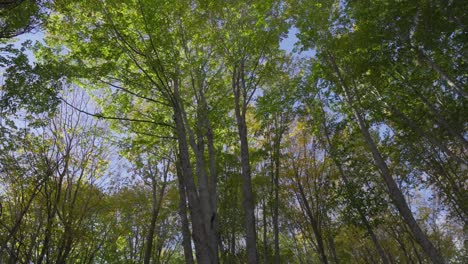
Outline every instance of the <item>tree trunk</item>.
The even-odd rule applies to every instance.
[[[210,192],[213,188],[208,179],[207,167],[205,157],[205,149],[204,132],[207,128],[205,126],[207,117],[202,105],[199,105],[197,120],[197,141],[193,140],[192,147],[196,157],[196,169],[198,177],[200,200],[204,219],[205,229],[209,239],[207,242],[210,250],[210,258],[212,263],[219,263],[217,246],[218,247],[216,231],[214,230],[215,208],[213,208],[213,197],[215,194]]]
[[[146,240],[146,244],[144,256],[144,264],[148,264],[151,262],[151,258],[153,250],[153,245],[154,235],[156,227],[156,223],[159,213],[164,195],[166,186],[167,174],[167,170],[169,165],[168,163],[164,169],[163,181],[158,198],[157,196],[157,188],[156,175],[152,175],[152,211],[149,229],[148,234]]]
[[[247,106],[246,89],[243,77],[243,64],[242,62],[239,71],[234,68],[233,81],[233,89],[235,101],[235,112],[240,142],[240,150],[242,173],[242,195],[243,193],[242,203],[244,211],[244,221],[246,232],[246,239],[247,261],[248,264],[257,264],[258,262],[256,243],[256,235],[255,216],[254,212],[255,208],[251,180],[251,172],[249,155],[247,133],[247,127],[245,118]],[[241,91],[243,95],[241,98]]]
[[[274,138],[273,155],[274,167],[274,206],[273,219],[274,235],[275,257],[275,264],[280,264],[280,258],[279,235],[279,220],[278,222],[279,214],[279,180],[280,158],[280,147],[282,135],[282,129],[278,128],[279,124],[275,121],[275,128],[276,132]]]
[[[73,240],[72,234],[70,228],[66,228],[65,231],[64,236],[65,236],[62,242],[63,244],[60,245],[60,248],[56,263],[59,264],[65,264],[70,253],[72,248]],[[69,225],[69,223],[66,224]]]
[[[372,154],[374,160],[381,173],[382,178],[387,186],[388,192],[391,199],[411,231],[415,239],[425,252],[431,259],[433,263],[440,264],[445,263],[444,260],[427,236],[421,229],[415,219],[401,191],[393,178],[387,165],[384,159],[381,155],[368,129],[361,112],[355,104],[347,86],[344,81],[333,57],[329,54],[329,58],[340,82],[341,87],[344,91],[346,99],[353,112],[365,140]]]
[[[309,218],[310,223],[316,239],[317,245],[317,249],[322,263],[324,264],[328,264],[328,260],[325,251],[324,243],[322,234],[317,220],[314,216],[311,209],[306,197],[304,190],[301,183],[299,181],[299,177],[296,173],[296,177],[297,185],[299,189],[299,193],[304,205],[306,213]]]
[[[468,93],[465,92],[464,88],[464,84],[459,83],[457,80],[452,78],[435,63],[420,49],[414,46],[412,48],[416,49],[417,57],[419,62],[424,62],[430,67],[438,73],[442,79],[446,81],[448,85],[458,93],[461,97],[466,98],[468,97]]]
[[[214,143],[214,137],[213,132],[210,121],[208,115],[208,109],[204,93],[201,91],[200,95],[202,106],[202,110],[205,114],[204,119],[204,125],[206,130],[207,144],[208,148],[209,166],[210,175],[209,188],[211,206],[210,217],[210,227],[211,231],[210,234],[211,247],[214,254],[213,256],[215,263],[219,263],[218,246],[220,242],[219,237],[219,225],[217,215],[217,174],[215,154]]]
[[[208,172],[205,155],[205,137],[208,133],[207,131],[212,128],[209,125],[206,102],[202,86],[196,87],[194,78],[192,80],[192,84],[196,94],[197,106],[196,128],[195,131],[187,125],[186,127],[188,134],[189,143],[195,155],[196,167],[196,173],[198,177],[198,190],[201,208],[203,216],[205,231],[208,237],[208,241],[206,241],[209,248],[209,254],[211,263],[219,263],[217,234],[214,223],[215,219],[215,207],[213,207],[214,197],[217,195],[211,191],[217,190],[212,185],[213,182],[208,180]],[[211,134],[209,150],[211,152],[210,159],[210,171],[214,171],[212,167],[214,162],[215,167],[212,133]],[[188,118],[183,105],[180,106],[185,123],[189,124]]]
[[[179,215],[181,220],[182,232],[183,239],[182,243],[184,251],[185,263],[188,264],[194,264],[191,242],[191,237],[189,225],[186,208],[186,194],[185,187],[183,184],[183,177],[180,166],[179,162],[177,160],[176,166],[178,182],[179,192]]]
[[[198,263],[203,264],[211,264],[210,255],[210,250],[208,246],[208,236],[205,230],[203,214],[200,202],[192,172],[186,133],[186,129],[183,116],[178,84],[178,80],[174,79],[174,94],[175,100],[174,109],[174,119],[176,127],[176,131],[178,142],[178,147],[180,164],[183,177],[182,177],[188,198],[190,214],[191,214],[191,218],[193,233],[192,233],[194,241],[196,254]]]
[[[262,209],[263,213],[262,212],[263,220],[263,238],[264,262],[266,264],[268,264],[268,243],[267,232],[267,228],[266,203],[265,199],[264,197]]]
[[[326,120],[325,112],[322,105],[320,105],[321,110],[323,114],[323,119],[322,124],[324,129],[326,140],[330,149],[331,154],[333,162],[334,162],[338,169],[339,174],[342,180],[346,186],[350,185],[347,175],[345,174],[340,162],[338,160],[335,155],[335,150],[330,138],[330,136]],[[389,264],[387,257],[376,236],[366,216],[363,211],[360,207],[356,207],[360,217],[363,222],[368,234],[370,237],[381,259],[384,264]],[[352,194],[351,197],[355,197]]]

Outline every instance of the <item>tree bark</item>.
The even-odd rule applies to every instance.
[[[258,263],[256,244],[256,233],[255,216],[254,212],[255,208],[251,180],[251,172],[249,155],[247,133],[246,117],[247,101],[247,93],[243,76],[244,74],[243,61],[238,71],[236,66],[234,69],[232,86],[235,100],[235,112],[240,142],[240,150],[242,173],[242,195],[243,193],[242,203],[244,211],[244,223],[246,231],[246,239],[247,261],[248,264],[254,264]]]
[[[279,235],[279,220],[278,222],[279,214],[279,181],[280,159],[280,147],[282,135],[282,129],[277,127],[281,125],[275,119],[275,128],[276,132],[274,138],[273,154],[274,168],[274,204],[273,221],[274,235],[275,257],[275,264],[280,264],[280,258]]]
[[[184,119],[182,111],[181,100],[179,92],[179,86],[177,78],[174,81],[174,94],[175,102],[173,107],[174,113],[174,119],[176,127],[176,131],[178,142],[178,147],[180,164],[183,177],[182,177],[186,190],[191,218],[193,233],[192,233],[195,246],[196,255],[198,263],[203,264],[211,264],[210,251],[207,241],[208,241],[208,236],[205,230],[203,214],[195,182],[193,177],[186,132],[186,128],[184,123]]]
[[[267,264],[268,264],[268,243],[267,232],[267,228],[266,203],[266,198],[264,198],[263,201],[262,206],[263,226],[263,248],[264,254],[263,252],[264,258],[264,263]]]
[[[179,215],[181,220],[182,232],[183,239],[182,243],[184,251],[185,263],[190,264],[194,264],[191,242],[191,237],[188,218],[187,217],[186,198],[186,194],[185,187],[183,184],[183,177],[180,166],[179,161],[177,161],[176,166],[178,182],[179,192]]]
[[[215,150],[214,145],[214,137],[213,132],[209,118],[208,113],[208,108],[205,97],[204,92],[200,92],[200,97],[202,105],[202,110],[205,114],[203,121],[205,126],[206,132],[208,151],[209,164],[210,180],[208,184],[209,188],[211,206],[210,217],[210,228],[211,230],[210,235],[211,247],[214,254],[213,256],[215,263],[219,263],[218,246],[220,242],[219,237],[219,226],[217,214],[217,184],[218,178],[216,166]]]
[[[215,190],[209,181],[205,156],[205,142],[204,137],[207,129],[206,124],[207,115],[206,110],[203,106],[202,102],[199,102],[197,120],[197,141],[191,139],[192,143],[192,147],[195,153],[196,159],[196,169],[198,177],[200,199],[203,213],[206,232],[209,238],[208,244],[210,251],[210,258],[212,263],[219,263],[218,252],[218,244],[217,235],[214,227],[215,215],[215,207],[213,207],[214,197],[217,194],[210,192]],[[214,163],[214,157],[210,156],[210,157]],[[202,91],[198,96],[202,97]]]

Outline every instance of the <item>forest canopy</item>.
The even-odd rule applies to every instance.
[[[468,107],[467,0],[368,1],[332,0],[167,1],[163,0],[0,0],[0,238],[0,263],[296,263],[468,263]]]

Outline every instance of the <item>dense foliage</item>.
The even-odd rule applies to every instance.
[[[3,73],[0,96],[0,263],[433,263],[468,263],[467,120],[467,2],[461,0],[373,1],[261,0],[239,1],[90,0],[24,1],[0,2],[0,65]],[[31,28],[41,32],[40,40],[34,43],[29,39]],[[283,46],[297,37],[295,48]]]

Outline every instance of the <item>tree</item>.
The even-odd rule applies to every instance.
[[[323,263],[466,263],[466,248],[462,244],[467,214],[465,184],[466,164],[466,73],[464,4],[463,0],[398,2],[378,1],[252,1],[242,2],[137,0],[133,1],[24,1],[0,3],[1,26],[7,37],[0,48],[0,65],[4,70],[0,100],[0,262],[13,263],[307,263],[311,261]],[[41,30],[41,41],[17,43],[10,37],[34,28]],[[288,46],[295,34],[299,40],[292,52]]]
[[[27,33],[39,27],[45,13],[44,8],[46,1],[40,0],[7,0],[0,3],[0,19],[1,23],[0,28],[0,39],[9,39],[25,33]]]
[[[107,146],[105,140],[96,136],[107,130],[97,121],[85,116],[69,105],[63,103],[46,126],[32,131],[26,127],[25,132],[20,134],[21,140],[15,149],[7,149],[2,156],[2,179],[8,199],[5,204],[9,210],[8,214],[2,215],[2,229],[6,231],[1,243],[2,251],[7,255],[2,255],[3,259],[12,263],[33,261],[39,263],[53,261],[64,264],[81,237],[85,237],[87,230],[82,228],[82,224],[98,212],[93,209],[99,204],[102,193],[96,188],[97,180],[103,172],[107,163],[104,154]],[[73,104],[86,104],[83,94],[73,93]]]
[[[217,25],[216,30],[220,32],[220,38],[222,42],[221,50],[227,64],[230,68],[232,93],[234,97],[234,109],[240,144],[240,155],[242,170],[242,191],[247,250],[247,263],[257,263],[258,259],[256,247],[256,228],[254,211],[255,205],[251,181],[251,167],[249,154],[248,133],[246,118],[248,107],[258,88],[269,74],[269,67],[277,53],[279,39],[286,29],[286,24],[280,22],[282,14],[279,1],[272,1],[261,4],[253,3],[249,5],[243,3],[220,7],[216,6],[218,13],[214,13],[213,24]],[[263,14],[270,14],[264,18]],[[266,23],[271,24],[268,28]]]
[[[406,38],[411,38],[419,24],[420,15],[426,7],[420,9],[410,6],[386,5],[380,5],[385,14],[381,18],[391,19],[394,10],[403,10],[407,12],[402,15],[393,29],[398,32],[378,35],[373,35],[375,29],[384,27],[392,23],[385,24],[375,18],[371,24],[365,24],[370,14],[365,7],[351,3],[345,3],[342,8],[330,3],[325,4],[311,3],[309,11],[315,8],[329,11],[324,12],[307,26],[301,16],[298,20],[303,33],[302,38],[304,46],[316,48],[320,59],[320,64],[326,68],[323,72],[326,80],[331,82],[331,87],[335,93],[342,96],[350,111],[358,124],[382,176],[385,180],[391,198],[413,233],[419,243],[435,263],[444,263],[443,259],[417,224],[402,194],[392,176],[384,157],[378,149],[376,142],[369,132],[369,124],[365,114],[371,113],[376,120],[382,117],[381,112],[377,113],[373,107],[365,108],[369,102],[363,95],[362,89],[373,89],[375,83],[369,84],[366,76],[372,73],[371,65],[391,61],[395,56],[384,51],[383,45],[396,53],[398,59],[402,50],[398,50],[399,47],[408,47]],[[381,97],[376,101],[385,104],[395,116],[414,132],[430,142],[432,146],[438,148],[449,157],[460,164],[464,163],[457,155],[442,145],[439,141],[416,125],[411,122],[407,116],[395,108],[388,105],[388,101]],[[367,53],[359,46],[362,39],[368,39],[374,44],[373,49],[366,48]],[[353,43],[353,46],[344,46],[343,43]],[[369,60],[375,53],[377,60]],[[445,14],[441,14],[439,18],[444,18]],[[372,24],[378,20],[379,24]],[[349,56],[350,53],[358,56]]]

